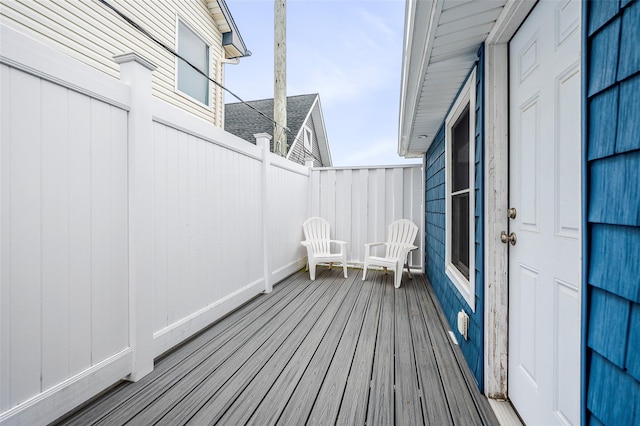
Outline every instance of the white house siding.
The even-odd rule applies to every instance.
[[[157,69],[153,74],[153,96],[199,116],[222,128],[224,103],[222,88],[210,83],[210,107],[205,106],[180,93],[175,90],[175,60],[172,55],[140,33],[96,0],[1,0],[0,14],[2,22],[54,47],[116,78],[119,74],[119,67],[112,59],[114,55],[135,51],[156,65]],[[200,35],[210,46],[210,77],[219,79],[223,76],[219,60],[224,57],[222,45],[222,36],[209,11],[205,0],[173,1],[138,0],[107,0],[113,5],[139,24],[163,43],[172,48],[176,49],[176,17],[178,16]]]

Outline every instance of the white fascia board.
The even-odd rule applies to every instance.
[[[332,166],[332,159],[324,120],[319,95],[317,95],[311,110],[318,139],[318,143],[321,155],[322,163],[330,167]]]
[[[414,120],[427,67],[429,63],[440,16],[445,0],[422,1],[408,0],[405,15],[405,30],[401,90],[399,128],[398,155],[405,157],[409,152]]]

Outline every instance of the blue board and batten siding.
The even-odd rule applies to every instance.
[[[483,387],[484,340],[484,251],[483,206],[484,198],[483,189],[484,121],[483,48],[480,48],[477,66],[476,81],[475,178],[475,312],[472,312],[467,303],[445,273],[446,220],[445,215],[446,204],[445,187],[446,165],[445,146],[445,133],[444,122],[426,155],[425,213],[426,240],[425,245],[425,268],[426,274],[433,287],[452,330],[456,333],[459,345],[481,391]],[[470,315],[468,340],[464,340],[457,330],[457,314],[462,309]]]
[[[586,364],[585,368],[586,392],[586,422],[593,424],[625,425],[640,424],[640,1],[585,1],[587,54],[586,105],[586,220],[587,291],[586,302]]]

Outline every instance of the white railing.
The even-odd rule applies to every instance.
[[[302,223],[312,215],[328,218],[337,238],[349,241],[349,261],[362,264],[364,243],[385,239],[386,226],[396,218],[409,218],[422,228],[422,174],[420,166],[343,169],[310,169],[269,153],[269,135],[259,135],[257,145],[250,144],[182,110],[151,97],[151,64],[134,54],[119,56],[121,82],[5,26],[0,26],[1,36],[0,259],[1,332],[0,337],[0,424],[47,424],[121,379],[137,380],[152,370],[154,359],[258,294],[271,291],[273,285],[304,266]],[[422,235],[411,266],[422,269]]]

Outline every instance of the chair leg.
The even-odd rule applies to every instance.
[[[400,288],[401,284],[402,276],[402,268],[396,268],[394,272],[394,286],[396,289]]]
[[[365,261],[364,265],[362,279],[362,281],[365,281],[366,277],[366,274],[368,265]]]
[[[347,264],[345,260],[343,258],[342,266],[343,264],[343,268],[344,278],[347,278]]]
[[[309,270],[310,278],[313,282],[315,280],[316,268],[316,263],[310,263],[309,266]]]

